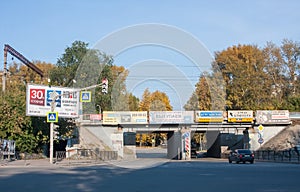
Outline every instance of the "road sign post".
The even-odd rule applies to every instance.
[[[55,111],[56,104],[56,100],[60,97],[67,94],[70,94],[70,92],[69,92],[65,94],[53,94],[52,100],[51,103],[51,112],[47,113],[47,121],[51,122],[50,123],[50,164],[53,164],[53,160],[54,144],[53,146],[54,140],[54,122],[57,122],[58,120],[58,113],[53,111]],[[87,87],[80,89],[79,89],[73,92],[78,92],[85,91],[85,93],[89,93],[85,90],[87,90],[98,87],[103,85],[103,83],[99,84],[98,84]],[[90,94],[88,99],[90,99],[91,95]],[[53,116],[54,114],[54,118]]]
[[[54,147],[53,142],[54,144],[54,138],[53,134],[54,130],[54,121],[51,121],[50,126],[50,164],[53,164],[53,157]],[[54,113],[55,105],[55,101],[57,96],[58,97],[57,95],[55,98],[54,97],[51,103],[51,113]],[[47,116],[49,119],[48,115],[49,117],[49,112]],[[57,116],[56,118],[58,118]]]

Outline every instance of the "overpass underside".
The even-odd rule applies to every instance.
[[[90,124],[81,123],[80,128],[90,127],[90,131],[95,133],[101,141],[110,140],[106,138],[101,138],[101,134],[102,135],[116,134],[112,132],[116,132],[123,134],[123,147],[132,149],[132,147],[135,147],[135,139],[131,138],[130,146],[125,141],[125,133],[130,133],[131,137],[137,133],[167,133],[167,159],[189,159],[191,156],[191,143],[192,137],[194,133],[205,133],[207,138],[207,152],[208,156],[217,157],[221,157],[221,146],[225,145],[229,147],[235,145],[227,141],[231,140],[235,143],[243,138],[243,131],[250,128],[252,124],[218,124],[216,123],[204,124],[144,124],[140,125],[134,124],[122,124],[117,125],[105,126],[101,124]],[[111,133],[100,134],[99,130],[107,130]],[[106,141],[106,143],[113,145],[117,142],[113,141]],[[188,131],[189,137],[184,137]],[[110,139],[116,136],[108,136]],[[120,152],[120,145],[118,148]],[[121,152],[123,156],[127,156],[125,155]],[[117,141],[120,143],[120,140]],[[234,136],[239,135],[241,136]]]

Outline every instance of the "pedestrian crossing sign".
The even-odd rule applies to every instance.
[[[47,115],[47,123],[54,123],[58,122],[58,112],[48,112]]]
[[[80,98],[80,102],[91,102],[91,91],[81,91]]]

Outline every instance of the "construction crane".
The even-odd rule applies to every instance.
[[[17,58],[27,66],[38,74],[40,75],[41,79],[43,78],[43,74],[42,70],[41,70],[35,65],[27,59],[24,56],[9,45],[7,44],[5,44],[4,47],[4,64],[3,79],[2,88],[3,92],[5,92],[6,86],[7,67],[7,53],[9,53],[13,56]]]

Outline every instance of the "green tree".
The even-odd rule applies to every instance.
[[[0,138],[4,138],[16,141],[16,150],[23,152],[37,152],[38,140],[37,135],[34,134],[34,128],[31,124],[31,118],[25,115],[25,111],[26,107],[24,86],[22,84],[16,87],[11,87],[4,93],[1,92],[0,109],[2,113],[0,120]]]
[[[76,41],[72,43],[71,47],[67,47],[64,54],[58,59],[57,64],[57,68],[53,69],[50,74],[50,77],[52,84],[57,85],[68,87],[71,83],[72,85],[72,81],[75,77],[76,72],[78,67],[82,61],[82,60],[87,53],[88,51],[88,44],[81,41]]]

